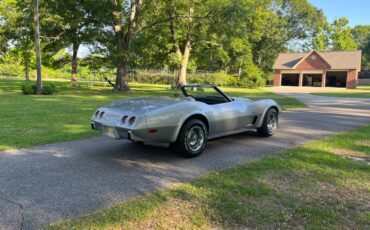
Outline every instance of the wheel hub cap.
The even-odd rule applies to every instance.
[[[186,143],[188,147],[191,151],[197,151],[202,148],[202,147],[204,143],[204,132],[202,128],[197,126],[195,126],[190,129],[186,137]]]
[[[267,125],[269,132],[274,132],[277,128],[277,115],[275,113],[271,113],[268,119],[268,125]]]

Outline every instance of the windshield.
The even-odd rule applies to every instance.
[[[231,101],[220,91],[215,87],[211,86],[204,86],[198,85],[196,86],[184,86],[182,89],[185,96],[188,96],[193,98],[197,101],[199,101],[208,104],[217,104],[229,102]]]

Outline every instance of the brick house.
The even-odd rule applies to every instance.
[[[358,74],[361,68],[361,51],[343,51],[319,52],[314,50],[306,53],[280,53],[273,67],[274,73],[274,86],[295,86],[302,87],[300,86],[323,87],[345,87],[349,89],[355,89],[358,81]]]

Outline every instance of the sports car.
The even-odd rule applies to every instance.
[[[200,155],[205,148],[208,140],[237,133],[245,132],[249,130],[256,130],[260,136],[266,137],[274,135],[278,128],[278,118],[281,111],[280,107],[274,100],[268,99],[253,101],[246,98],[230,97],[221,91],[218,87],[211,85],[188,84],[180,87],[179,92],[174,95],[174,97],[162,96],[158,98],[144,98],[126,99],[98,108],[91,118],[91,125],[92,129],[97,130],[109,137],[117,139],[127,139],[133,142],[159,146],[173,146],[182,156],[189,157],[194,157]]]

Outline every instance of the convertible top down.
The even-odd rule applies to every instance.
[[[277,131],[278,125],[278,116],[281,111],[280,107],[274,100],[268,99],[254,101],[244,98],[229,97],[223,93],[220,89],[212,85],[198,85],[192,84],[179,87],[182,95],[176,94],[173,98],[165,96],[157,98],[139,98],[122,100],[99,108],[91,118],[91,125],[93,129],[100,131],[107,136],[117,139],[126,139],[151,145],[163,145],[167,146],[172,145],[177,149],[180,154],[186,157],[193,157],[202,153],[205,148],[207,140],[219,137],[242,132],[249,130],[257,130],[258,134],[265,137],[273,135]]]

